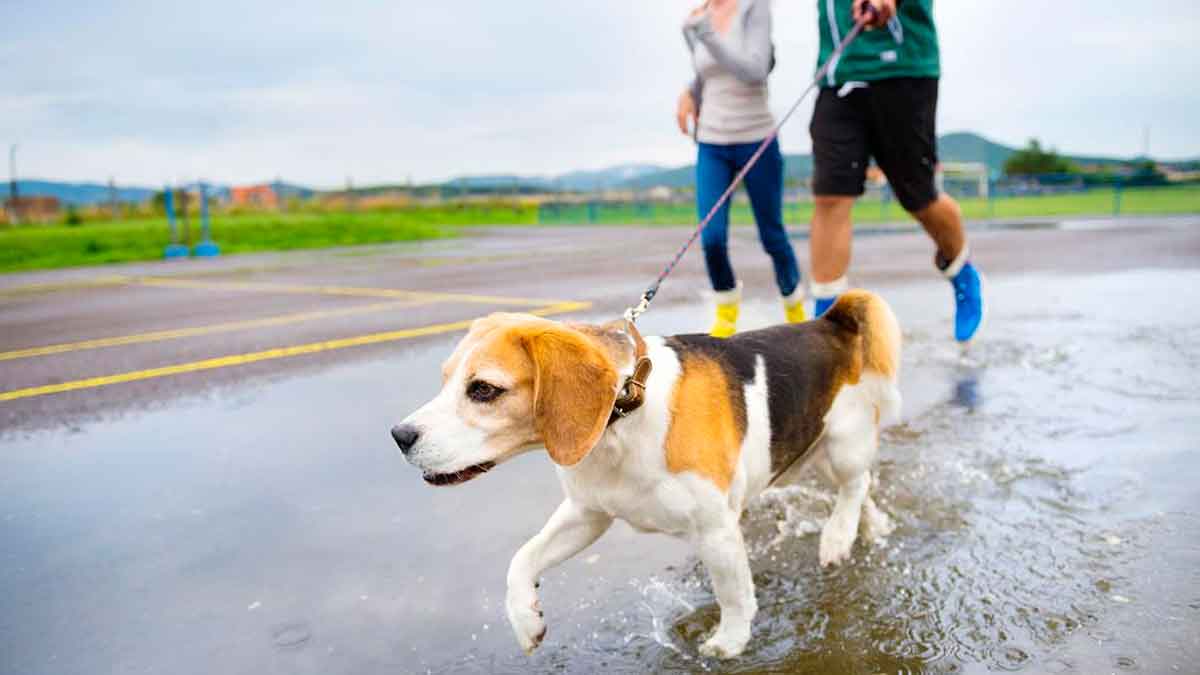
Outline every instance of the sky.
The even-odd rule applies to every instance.
[[[153,185],[186,179],[241,183],[279,179],[320,187],[439,180],[461,175],[511,173],[541,176],[633,162],[680,166],[692,161],[695,146],[674,127],[675,100],[692,73],[679,25],[696,0],[559,0],[406,2],[301,0],[289,2],[231,2],[0,0],[0,144],[18,143],[18,172],[21,177]],[[1129,156],[1141,153],[1147,129],[1155,157],[1200,157],[1200,2],[1044,0],[937,0],[935,10],[942,42],[943,73],[938,132],[970,130],[1015,146],[1034,136],[1064,152]],[[771,80],[772,107],[780,114],[805,89],[814,68],[817,48],[816,0],[773,0],[778,65]],[[784,152],[808,152],[809,101],[782,134]]]

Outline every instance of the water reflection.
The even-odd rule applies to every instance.
[[[973,412],[982,405],[982,396],[980,386],[982,372],[970,363],[964,363],[958,368],[954,382],[954,387],[952,399],[953,403],[965,409],[969,412]]]

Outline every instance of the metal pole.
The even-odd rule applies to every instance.
[[[178,243],[178,234],[176,218],[174,207],[173,190],[168,186],[164,188],[164,208],[168,222],[170,237],[170,244],[174,244]]]
[[[190,195],[188,188],[185,184],[179,193],[180,209],[182,216],[182,236],[181,243],[190,249],[192,242],[192,234],[189,207]]]
[[[119,218],[119,204],[114,179],[110,176],[108,184],[110,211],[110,218],[115,221]]]
[[[19,224],[20,220],[19,214],[17,178],[16,167],[16,152],[19,144],[13,143],[10,147],[10,208],[12,216],[13,224]]]
[[[212,241],[208,200],[208,188],[207,184],[202,182],[199,186],[200,209],[202,232],[202,242],[196,246],[193,252],[197,257],[214,257],[219,255],[219,249],[215,242]]]
[[[179,233],[174,202],[174,189],[167,185],[164,189],[164,208],[169,226],[170,240],[164,251],[164,257],[168,259],[175,259],[186,258],[190,252],[188,246],[181,244],[179,238]]]
[[[202,241],[206,242],[211,241],[210,230],[207,184],[201,183],[199,187],[200,199],[200,207],[202,231]]]

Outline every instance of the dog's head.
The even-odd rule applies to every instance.
[[[464,482],[523,452],[543,446],[555,462],[566,467],[580,462],[602,436],[618,394],[620,370],[633,359],[633,340],[615,326],[570,326],[530,315],[494,314],[476,321],[442,367],[443,385],[438,395],[391,430],[394,439],[409,462],[423,472],[424,479],[432,485],[451,485]]]

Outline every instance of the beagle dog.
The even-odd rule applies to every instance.
[[[848,560],[861,522],[868,537],[885,535],[891,524],[870,498],[871,469],[876,456],[880,424],[899,413],[900,328],[888,304],[871,292],[850,291],[818,320],[743,333],[724,340],[702,335],[642,338],[626,320],[598,326],[559,323],[530,315],[496,314],[476,320],[442,368],[443,386],[438,395],[391,430],[406,460],[421,471],[426,482],[441,486],[463,483],[522,453],[544,447],[557,466],[565,498],[540,532],[517,551],[507,573],[506,612],[521,648],[532,653],[547,633],[536,590],[540,574],[593,544],[618,517],[640,531],[666,533],[691,541],[709,573],[721,612],[718,629],[699,649],[703,655],[726,658],[741,654],[749,640],[757,603],[739,518],[748,501],[770,486],[784,484],[811,465],[837,486],[837,501],[820,537],[819,560],[824,567]]]

